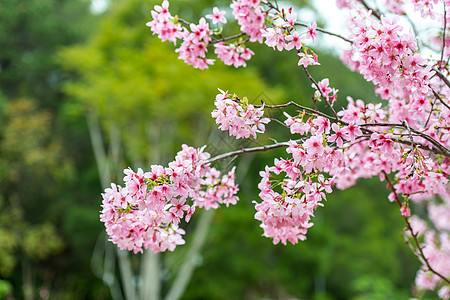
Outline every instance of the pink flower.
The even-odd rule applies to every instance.
[[[362,132],[359,126],[355,126],[353,122],[349,122],[351,123],[349,125],[342,128],[342,132],[346,133],[349,137],[350,141],[354,141],[356,137],[362,135]]]
[[[230,136],[234,135],[237,139],[242,138],[247,138],[251,136],[256,137],[256,133],[263,133],[265,130],[265,124],[269,123],[270,119],[263,117],[264,112],[264,108],[263,106],[256,108],[247,101],[240,101],[232,99],[228,94],[220,90],[221,94],[217,95],[215,103],[216,109],[211,113],[212,117],[216,119],[216,123],[221,125],[218,128],[224,131],[228,129]]]
[[[168,10],[169,4],[168,0],[164,0],[161,6],[157,5],[154,6],[154,10],[161,16],[165,16],[170,15],[169,11]]]
[[[282,51],[285,47],[285,37],[283,32],[281,28],[277,27],[272,27],[274,28],[269,28],[263,31],[262,36],[266,38],[265,42],[267,46],[272,47],[275,49],[276,46],[279,51]]]
[[[343,140],[348,140],[349,138],[346,132],[339,127],[336,123],[333,123],[331,127],[335,133],[334,135],[329,136],[328,140],[329,142],[333,142],[336,141],[337,146],[341,148],[342,148],[343,144]]]
[[[297,13],[293,12],[292,11],[292,7],[290,7],[289,12],[286,12],[285,17],[286,20],[285,23],[282,24],[282,26],[287,27],[292,27],[294,26],[296,21],[297,21]]]
[[[214,7],[213,10],[213,14],[210,14],[206,15],[206,18],[211,19],[214,25],[215,24],[219,22],[224,23],[224,24],[228,22],[227,21],[225,17],[226,13],[226,11],[222,10],[222,11],[220,10],[216,7]]]
[[[306,150],[309,155],[315,155],[313,154],[323,155],[324,152],[323,139],[322,135],[315,135],[305,141],[303,144],[304,149]]]
[[[328,94],[333,91],[332,90],[329,86],[329,80],[330,79],[326,78],[324,79],[318,83],[319,90],[320,90],[325,97],[328,97]],[[313,84],[312,87],[315,88],[317,87]]]
[[[314,43],[314,38],[317,37],[317,33],[316,31],[317,25],[315,21],[311,24],[308,24],[307,27],[307,37],[310,38]]]
[[[318,135],[324,133],[328,134],[330,131],[330,124],[329,120],[323,117],[317,117],[317,118],[312,121],[312,122],[316,127],[317,130],[316,130],[315,134]]]
[[[320,65],[317,60],[317,57],[306,53],[301,52],[297,54],[300,58],[298,62],[298,65],[304,66],[305,68],[309,66],[310,65]]]
[[[169,210],[169,212],[173,213],[175,216],[181,219],[183,217],[184,213],[184,211],[188,211],[190,207],[184,203],[187,201],[184,199],[173,199],[171,202],[172,206],[173,205]]]
[[[411,216],[411,212],[409,207],[406,203],[402,203],[404,204],[401,206],[400,212],[401,210],[401,215],[406,216],[404,217],[408,217]]]
[[[210,155],[203,151],[205,147],[198,149],[184,145],[166,169],[161,166],[152,166],[152,172],[144,172],[141,168],[136,173],[129,169],[124,170],[125,175],[124,182],[132,189],[124,188],[113,184],[104,191],[100,219],[104,224],[111,241],[121,249],[137,252],[141,252],[145,249],[149,249],[155,252],[173,251],[177,245],[185,244],[181,236],[185,232],[177,226],[186,211],[186,222],[190,219],[194,212],[197,199],[202,198],[205,203],[223,204],[227,205],[234,204],[239,200],[236,195],[238,188],[235,182],[234,169],[220,178],[220,172],[210,168],[206,162]],[[192,206],[188,205],[186,201],[193,201]]]
[[[263,42],[262,30],[264,29],[265,25],[264,25],[267,15],[260,5],[260,0],[254,0],[250,1],[246,0],[234,0],[230,6],[233,10],[232,14],[236,19],[241,27],[241,31],[249,35],[251,42],[257,41],[261,43]]]
[[[248,48],[244,47],[241,45],[237,46],[233,44],[228,45],[222,42],[215,44],[215,52],[218,58],[222,60],[226,65],[234,65],[236,68],[241,66],[246,67],[246,61],[250,59],[254,52]]]
[[[302,46],[302,38],[298,33],[297,31],[293,31],[295,32],[291,35],[286,36],[285,39],[286,41],[290,41],[290,43],[286,44],[285,47],[286,50],[290,50],[294,48],[295,47],[298,51]]]

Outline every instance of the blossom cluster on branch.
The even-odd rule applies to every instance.
[[[207,160],[210,156],[203,148],[197,149],[183,145],[182,149],[171,163],[165,168],[159,165],[151,165],[151,171],[145,173],[140,167],[137,173],[130,169],[123,170],[126,175],[123,179],[126,184],[123,188],[114,184],[104,192],[101,216],[101,221],[105,223],[107,233],[113,243],[117,244],[119,248],[141,253],[145,249],[149,249],[155,252],[173,251],[177,245],[185,244],[182,235],[186,232],[178,226],[183,217],[187,223],[197,207],[208,209],[216,208],[221,204],[229,205],[236,204],[238,187],[234,184],[234,168],[227,174],[222,176],[219,171],[209,166]]]
[[[296,116],[284,112],[285,119],[274,123],[282,124],[291,132],[292,140],[234,151],[209,159],[204,152],[185,146],[169,168],[153,167],[150,173],[126,171],[125,188],[115,186],[105,191],[102,218],[113,241],[122,248],[137,251],[147,247],[155,251],[173,250],[176,244],[183,243],[178,225],[185,213],[188,220],[196,207],[217,208],[219,203],[234,204],[237,200],[233,172],[221,178],[218,171],[209,167],[209,163],[250,153],[286,147],[286,157],[275,159],[273,166],[266,166],[259,184],[261,202],[255,201],[255,219],[259,220],[266,236],[272,238],[274,243],[295,243],[306,238],[307,229],[311,227],[315,210],[324,203],[332,188],[344,189],[356,184],[358,179],[378,176],[391,191],[389,201],[396,203],[406,226],[405,240],[423,264],[417,275],[416,284],[419,289],[437,290],[441,298],[450,299],[450,192],[448,179],[450,172],[450,89],[449,73],[450,49],[450,0],[419,0],[385,1],[385,13],[373,9],[363,0],[337,0],[337,5],[348,12],[348,37],[320,29],[315,22],[308,24],[302,23],[293,8],[284,9],[268,0],[233,0],[230,6],[232,15],[240,27],[240,32],[224,37],[221,24],[228,23],[226,11],[216,7],[196,24],[169,13],[169,2],[164,0],[161,5],[156,5],[151,13],[153,19],[146,24],[163,41],[173,41],[180,59],[196,68],[205,69],[214,63],[214,54],[226,65],[244,68],[254,54],[246,45],[251,42],[261,43],[280,51],[297,51],[299,68],[312,81],[314,109],[293,101],[278,105],[251,105],[247,99],[220,90],[215,100],[215,109],[212,113],[220,129],[237,138],[257,138],[257,134],[264,134],[270,119],[263,117],[265,110],[295,108]],[[330,79],[315,80],[307,68],[320,64],[318,55],[305,43],[313,44],[320,32],[348,42],[348,49],[342,51],[341,58],[350,68],[357,71],[375,85],[375,91],[385,101],[375,104],[348,97],[346,103],[337,102],[338,89],[330,86]],[[435,34],[430,34],[425,42],[416,35],[414,23],[407,27],[408,7],[425,18],[437,21],[441,29]],[[426,222],[411,211],[412,203],[425,206],[428,215]],[[325,102],[327,108],[321,112],[316,105],[319,100]],[[432,56],[424,56],[420,47],[427,47]],[[186,204],[187,198],[192,199],[192,207]]]

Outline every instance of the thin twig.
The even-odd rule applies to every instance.
[[[287,128],[289,128],[289,126],[288,126],[284,123],[279,120],[278,119],[269,117],[270,120],[280,124],[281,125]]]
[[[441,72],[436,69],[432,68],[434,69],[432,69],[441,80],[450,88],[450,82],[447,77],[442,74]]]
[[[336,119],[339,119],[337,115],[337,114],[325,95],[322,92],[319,87],[317,82],[316,81],[310,74],[305,66],[302,66],[307,76],[313,83],[319,92],[329,108],[330,108],[332,112]]]
[[[419,143],[415,143],[418,147],[425,150],[430,151],[436,154],[441,154],[447,157],[450,157],[450,150],[431,137],[421,132],[414,129],[410,129],[414,134],[423,138],[427,140],[435,146],[431,148],[425,146]],[[267,105],[263,104],[265,108],[274,109],[278,109],[293,106],[316,115],[321,116],[330,120],[334,122],[338,122],[344,125],[348,125],[348,123],[341,120],[337,117],[330,116],[317,110],[307,107],[298,104],[292,101],[284,104],[278,105]],[[404,124],[396,123],[367,123],[363,124],[356,124],[360,126],[363,132],[371,134],[375,132],[363,127],[396,127],[400,128],[407,129]],[[402,144],[409,145],[414,145],[410,142],[392,137],[391,139],[395,142]],[[254,107],[260,107],[259,105]]]
[[[328,31],[317,26],[316,31],[332,36],[339,38],[351,44],[354,42],[346,38],[341,35]],[[304,23],[296,22],[293,24],[296,25],[304,27],[308,27],[308,25]]]
[[[381,16],[379,12],[374,9],[370,8],[364,0],[360,0],[360,2],[368,11],[372,11],[372,14],[379,20],[381,20]]]
[[[275,144],[262,146],[260,147],[249,148],[245,148],[238,150],[225,153],[216,156],[209,159],[206,163],[212,163],[214,162],[223,160],[227,158],[240,156],[249,153],[259,152],[263,152],[271,150],[280,148],[287,147],[289,146],[289,142],[281,142]],[[303,140],[301,139],[299,140],[295,140],[295,142],[298,142]]]
[[[249,138],[249,140],[258,145],[263,147],[266,146],[256,140],[252,138]]]
[[[215,44],[221,42],[227,41],[239,38],[248,35],[244,33],[238,33],[240,34],[235,34],[235,35],[223,38],[217,39],[215,39],[215,40],[211,42],[211,44]]]
[[[418,234],[419,233],[414,233],[413,229],[410,222],[409,221],[408,217],[404,216],[403,216],[407,226],[407,229],[410,233],[412,237],[417,248],[418,253],[423,260],[424,263],[429,270],[449,284],[450,284],[450,279],[447,278],[435,270],[430,264],[428,260],[424,254],[423,249],[420,244],[417,238]],[[395,197],[395,199],[400,208],[402,207],[402,204],[397,193],[395,188],[388,175],[384,170],[382,171],[390,188],[393,192]]]
[[[346,38],[341,35],[331,32],[319,27],[318,27],[315,29],[319,32],[332,36],[339,38],[349,43],[353,43],[352,41]],[[281,13],[279,7],[274,5],[268,1],[263,1],[263,3],[270,7],[269,8],[269,9],[273,9],[279,13]],[[304,23],[299,22],[295,22],[294,25],[302,26],[303,27],[307,27],[308,25]]]
[[[446,108],[450,110],[450,106],[446,103],[445,102],[437,92],[429,85],[430,88],[434,95],[436,99],[440,101]]]
[[[273,109],[278,109],[293,106],[305,111],[309,112],[315,115],[321,116],[335,122],[340,122],[344,124],[344,125],[348,125],[347,123],[340,120],[337,116],[335,117],[330,116],[315,109],[314,109],[300,105],[293,101],[289,102],[284,104],[278,105],[268,105],[264,104],[265,109],[266,108]],[[261,107],[256,105],[255,105],[255,107]]]
[[[426,121],[424,126],[425,128],[427,127],[432,115],[434,110],[434,106],[436,103],[437,99],[436,98],[432,104],[431,102],[431,109],[429,113]]]
[[[447,22],[446,8],[445,1],[444,2],[444,18],[443,16],[444,22],[443,34],[442,39],[443,39],[442,46],[440,62],[439,63],[441,64],[443,60],[445,47],[446,41],[446,37],[445,37]]]

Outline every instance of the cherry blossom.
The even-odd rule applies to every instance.
[[[227,174],[223,176],[215,169],[210,167],[206,160],[211,156],[202,149],[196,149],[183,145],[183,148],[167,168],[155,165],[151,167],[151,171],[145,172],[139,168],[137,173],[129,168],[124,170],[125,175],[124,179],[125,187],[123,188],[113,183],[110,188],[105,189],[100,219],[105,225],[107,233],[113,243],[117,244],[119,248],[141,253],[145,249],[149,249],[155,252],[173,251],[177,245],[185,244],[182,236],[186,232],[178,226],[183,218],[188,222],[195,210],[196,206],[207,209],[216,208],[220,204],[235,204],[239,200],[235,195],[239,189],[234,182],[234,169]]]
[[[216,7],[214,7],[213,10],[213,14],[209,14],[205,16],[207,18],[212,20],[213,24],[217,24],[219,22],[223,23],[227,23],[227,21],[225,17],[226,13],[226,11],[222,11],[220,10]]]
[[[348,11],[348,33],[347,37],[318,28],[316,22],[304,24],[292,8],[284,9],[268,0],[233,0],[230,6],[241,32],[230,36],[222,36],[222,30],[211,30],[204,17],[195,23],[170,15],[168,0],[151,10],[152,20],[146,24],[161,40],[174,42],[180,59],[196,68],[207,68],[214,63],[214,55],[226,65],[243,68],[255,53],[247,47],[249,42],[258,42],[279,51],[297,50],[299,68],[312,82],[314,108],[301,105],[294,101],[278,105],[251,105],[247,99],[222,91],[216,96],[212,115],[220,129],[237,138],[257,138],[257,134],[265,134],[272,143],[228,153],[211,158],[203,150],[185,146],[168,168],[153,165],[150,172],[125,170],[124,187],[113,184],[104,192],[101,218],[112,241],[121,248],[137,252],[149,248],[156,252],[170,250],[183,243],[183,230],[178,227],[183,219],[188,222],[197,208],[212,209],[237,203],[237,187],[234,183],[234,168],[226,176],[210,166],[209,162],[282,147],[286,148],[286,157],[274,159],[274,164],[260,171],[259,200],[255,202],[255,219],[260,220],[264,236],[272,238],[274,243],[296,243],[307,238],[307,231],[313,225],[314,211],[323,205],[333,188],[345,189],[355,185],[360,178],[378,177],[391,190],[387,200],[398,206],[399,216],[405,220],[408,242],[423,264],[416,277],[416,290],[435,290],[442,299],[450,299],[450,252],[449,223],[450,191],[448,177],[450,173],[450,92],[449,72],[450,48],[450,1],[427,0],[399,1],[385,0],[383,9],[373,9],[365,1],[337,0],[337,6]],[[317,81],[308,71],[311,67],[320,65],[317,54],[306,43],[318,39],[320,32],[348,42],[348,48],[341,51],[341,59],[352,69],[374,84],[375,93],[383,100],[378,103],[348,97],[345,104],[338,101],[338,89],[331,86],[329,77]],[[263,116],[266,109],[281,109],[286,120],[277,120],[293,136],[289,141],[279,142],[264,127],[270,120]],[[429,22],[437,21],[417,36],[412,18],[407,17],[411,8]],[[214,7],[213,13],[205,16],[214,24],[227,22],[224,11]],[[415,208],[420,206],[429,214],[423,219],[415,215]],[[324,101],[325,110],[317,109],[319,101]],[[287,111],[289,107],[297,109],[295,114]],[[424,40],[422,35],[428,35],[429,40]]]
[[[224,131],[228,130],[230,135],[234,136],[238,139],[251,137],[256,138],[256,133],[263,133],[265,130],[265,124],[269,123],[269,119],[263,117],[264,107],[257,108],[248,103],[247,97],[239,101],[236,95],[230,95],[226,92],[219,90],[221,93],[216,96],[215,104],[216,108],[212,113],[212,117],[216,119],[216,123],[221,125],[218,128]]]

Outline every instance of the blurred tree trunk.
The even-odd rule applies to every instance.
[[[194,233],[193,239],[190,243],[190,248],[186,256],[168,293],[165,299],[168,300],[176,300],[180,298],[183,294],[192,276],[194,270],[196,266],[196,262],[202,247],[206,239],[207,235],[209,229],[215,213],[215,210],[210,209],[212,210],[204,211],[201,215]]]
[[[22,262],[22,267],[23,285],[23,289],[24,299],[27,300],[32,300],[34,299],[33,290],[33,283],[32,274],[31,263],[27,260],[25,258]]]
[[[145,250],[143,256],[140,268],[141,269],[140,292],[140,300],[155,300],[160,299],[161,281],[160,274],[161,270],[160,259],[161,257],[159,253],[155,253],[149,250]]]

